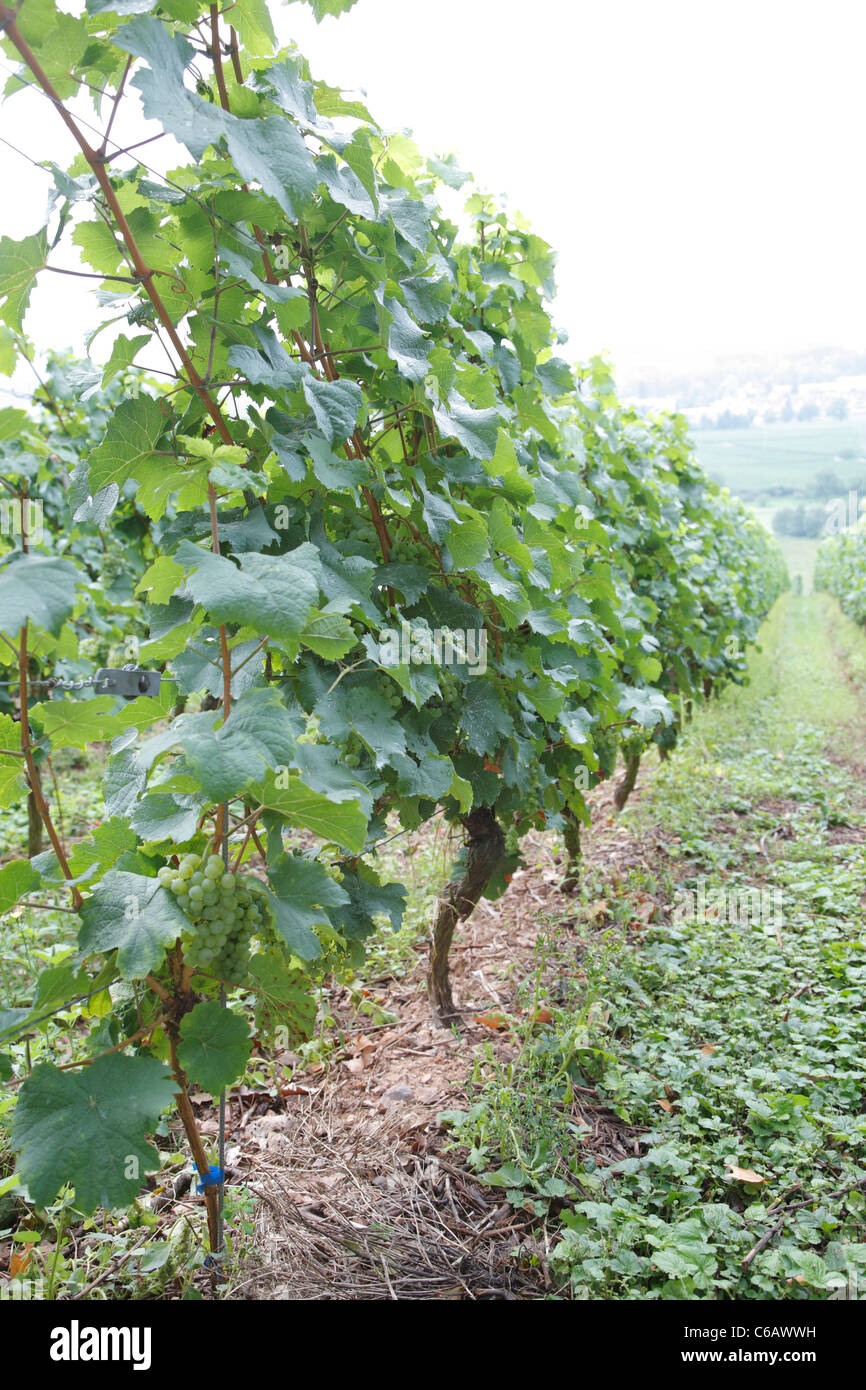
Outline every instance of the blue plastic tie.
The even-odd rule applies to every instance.
[[[224,1172],[219,1166],[211,1165],[207,1174],[208,1175],[200,1176],[196,1186],[197,1193],[203,1193],[206,1188],[218,1186],[224,1182]]]

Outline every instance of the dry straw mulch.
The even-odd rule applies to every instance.
[[[516,1057],[520,1044],[508,1027],[498,1030],[497,1018],[515,1010],[518,985],[536,969],[538,936],[553,933],[559,945],[548,986],[555,992],[556,974],[579,965],[582,947],[576,925],[604,926],[557,889],[563,873],[550,836],[539,833],[528,850],[532,866],[516,876],[502,900],[482,903],[458,934],[453,953],[454,992],[462,1011],[459,1029],[444,1029],[433,1022],[423,989],[425,943],[419,943],[417,967],[402,979],[368,982],[377,1001],[398,1020],[378,1027],[354,1013],[352,1000],[336,991],[330,1004],[348,1044],[327,1069],[301,1076],[296,1069],[276,1110],[263,1101],[249,1105],[229,1139],[231,1160],[257,1199],[255,1251],[228,1294],[236,1299],[345,1300],[520,1300],[567,1296],[551,1270],[546,1225],[531,1212],[508,1205],[499,1189],[483,1185],[462,1164],[436,1117],[442,1110],[468,1107],[467,1080],[478,1048],[491,1049],[501,1062]],[[585,855],[615,881],[651,855],[655,846],[625,831],[610,814],[611,787],[596,792],[595,827],[586,838]],[[571,1112],[581,1130],[581,1147],[606,1165],[638,1153],[639,1137],[583,1087]]]

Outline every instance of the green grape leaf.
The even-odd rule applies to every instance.
[[[158,879],[120,870],[110,870],[80,907],[81,927],[78,940],[81,951],[86,954],[116,950],[118,967],[123,979],[141,979],[160,965],[165,952],[189,926],[189,921],[169,891],[163,888]]]
[[[124,748],[115,752],[109,762],[103,782],[103,791],[106,815],[110,818],[131,816],[146,785],[148,770],[136,748]]]
[[[459,396],[452,394],[446,407],[434,407],[433,414],[437,425],[444,436],[455,438],[467,451],[471,457],[483,460],[492,460],[496,451],[501,419],[499,412],[494,408],[475,409],[467,405]]]
[[[358,781],[358,775],[356,771],[346,766],[341,750],[330,744],[298,744],[295,750],[294,765],[303,783],[309,788],[321,793],[334,803],[350,800],[359,802],[368,816],[372,808],[372,798],[366,787]]]
[[[583,746],[592,741],[591,731],[596,718],[585,707],[560,711],[558,721],[570,743],[576,746]]]
[[[28,860],[21,859],[11,861],[0,868],[0,915],[8,911],[26,894],[40,886],[40,875],[34,871],[32,865]]]
[[[342,150],[342,156],[368,195],[373,205],[374,209],[378,209],[378,191],[376,175],[370,144],[370,132],[362,128],[355,132],[352,141]]]
[[[139,335],[133,338],[129,338],[120,333],[112,346],[111,354],[102,374],[102,387],[105,388],[110,380],[120,372],[128,368],[133,362],[135,357],[140,349],[152,340],[149,334]],[[112,8],[117,9],[114,4]],[[144,1],[149,4],[149,0]]]
[[[377,768],[384,766],[393,755],[406,753],[406,740],[404,730],[394,717],[394,710],[372,689],[360,688],[351,691],[346,702],[346,713],[351,726],[367,746],[374,757]]]
[[[0,375],[12,375],[17,360],[18,352],[16,341],[12,331],[6,325],[0,324]]]
[[[121,402],[112,413],[103,440],[89,455],[88,484],[92,495],[113,482],[120,488],[130,477],[136,477],[136,467],[150,459],[157,441],[168,423],[157,403],[151,396],[141,395]]]
[[[426,254],[430,235],[430,216],[421,199],[411,197],[405,189],[401,188],[380,197],[381,204],[391,219],[396,230],[417,250]],[[410,264],[415,260],[411,257]]]
[[[353,801],[333,802],[328,796],[310,789],[296,776],[287,777],[270,772],[262,783],[252,788],[264,807],[281,815],[290,823],[307,829],[324,840],[331,841],[356,854],[361,853],[365,847],[367,834],[367,818],[359,805]]]
[[[206,799],[221,801],[240,794],[272,770],[291,767],[296,745],[297,730],[295,722],[274,687],[247,690],[234,705],[227,721],[214,728],[215,713],[206,713],[186,719],[177,734]]]
[[[136,594],[146,593],[148,602],[152,604],[161,605],[167,604],[184,579],[184,569],[167,555],[160,555],[148,568],[138,583],[135,590]]]
[[[560,398],[575,392],[575,382],[573,374],[567,363],[561,358],[553,357],[537,368],[537,373],[546,394],[554,398]]]
[[[173,667],[178,679],[178,690],[183,693],[206,691],[221,698],[223,692],[222,655],[218,631],[206,627],[197,633],[194,645],[174,658]],[[259,678],[265,660],[259,639],[253,638],[246,642],[236,643],[230,648],[230,665],[235,672],[231,679],[231,695],[234,700]]]
[[[21,435],[31,423],[29,416],[25,411],[6,407],[0,410],[0,442],[18,440]]]
[[[313,412],[317,424],[329,445],[349,438],[353,433],[363,401],[360,389],[354,382],[342,380],[334,381],[321,380],[310,375],[305,375],[303,382],[304,395]]]
[[[303,313],[298,322],[302,323],[308,319],[309,311],[307,294],[303,289],[280,284],[274,284],[262,279],[254,270],[249,260],[230,248],[219,247],[219,260],[227,266],[233,278],[242,279],[264,297],[274,303],[282,305],[294,300],[303,307]],[[301,375],[298,369],[298,380]]]
[[[310,991],[309,979],[305,972],[289,966],[282,950],[272,949],[252,957],[249,964],[249,972],[255,991],[255,1024],[257,1033],[269,1039],[278,1038],[280,1045],[289,1047],[312,1037],[315,1030],[317,1007],[315,996]]]
[[[215,1000],[197,1004],[183,1019],[180,1030],[181,1040],[178,1049],[178,1058],[188,1078],[214,1096],[242,1076],[251,1052],[252,1042],[246,1021]]]
[[[452,524],[449,528],[445,541],[454,563],[455,568],[459,570],[471,569],[482,562],[487,557],[489,547],[487,528],[483,520],[479,518],[469,518]]]
[[[109,1208],[129,1205],[141,1189],[144,1173],[159,1168],[160,1154],[145,1140],[163,1110],[173,1105],[176,1085],[166,1068],[155,1059],[114,1053],[80,1069],[63,1071],[47,1064],[38,1064],[21,1086],[12,1122],[11,1145],[18,1154],[17,1172],[37,1207],[48,1207],[68,1181],[74,1186],[76,1207],[89,1215],[98,1206]]]
[[[348,901],[344,906],[333,909],[331,914],[335,924],[347,938],[361,939],[371,934],[376,928],[376,917],[386,917],[393,932],[400,929],[406,905],[407,891],[400,883],[381,883],[369,868],[361,864],[359,873],[345,872],[341,885],[348,897]]]
[[[431,169],[439,178],[451,188],[460,189],[465,183],[471,179],[471,174],[459,168],[456,161],[456,157],[452,154],[443,159],[430,157],[427,161]]]
[[[105,695],[87,699],[63,699],[34,705],[31,712],[33,720],[41,724],[44,735],[51,739],[52,750],[68,747],[83,748],[90,743],[111,739],[123,732],[124,724],[115,713],[116,700],[113,696]]]
[[[430,572],[421,565],[399,562],[391,562],[377,567],[373,576],[373,583],[376,588],[383,589],[390,587],[400,591],[408,605],[413,606],[426,590],[430,582]]]
[[[449,758],[442,756],[427,757],[418,762],[407,756],[395,755],[391,761],[398,775],[398,789],[403,795],[424,797],[438,802],[449,792],[454,776],[454,769]]]
[[[229,365],[242,372],[251,384],[264,386],[276,390],[283,388],[290,389],[298,385],[305,377],[305,368],[291,358],[272,332],[255,325],[254,331],[259,343],[259,348],[237,345],[231,348],[228,355]]]
[[[103,220],[79,222],[73,234],[73,242],[81,249],[85,262],[95,270],[105,274],[113,274],[121,269],[122,251],[109,226]]]
[[[414,321],[400,302],[395,299],[387,299],[384,304],[392,319],[388,334],[388,356],[394,361],[402,375],[412,382],[422,382],[429,371],[428,357],[430,349],[430,340]]]
[[[317,22],[321,22],[325,18],[329,16],[337,16],[351,9],[358,0],[305,0],[312,8]]]
[[[502,740],[514,734],[514,725],[510,716],[503,707],[497,689],[479,680],[470,680],[466,682],[464,702],[460,717],[460,725],[465,734],[467,746],[475,753],[482,754],[494,752],[500,747]]]
[[[283,117],[277,114],[247,120],[225,115],[225,125],[229,152],[237,170],[245,180],[258,182],[266,193],[275,198],[288,217],[294,221],[298,210],[294,198],[303,199],[315,192],[319,182],[314,161],[298,129]]]
[[[192,838],[195,834],[199,816],[205,804],[202,798],[190,794],[162,793],[153,790],[139,802],[131,818],[130,825],[143,841],[156,844],[169,840],[175,843],[182,843]]]
[[[325,488],[336,490],[356,487],[368,474],[367,466],[362,460],[343,458],[335,455],[327,443],[319,437],[308,434],[302,439],[311,457],[315,476]]]
[[[267,489],[267,479],[265,474],[239,466],[238,464],[229,460],[219,460],[209,469],[208,478],[217,489],[224,491],[242,491],[246,489]]]
[[[324,612],[312,609],[301,637],[302,644],[327,660],[335,661],[344,656],[356,646],[357,638],[348,620],[339,613]]]
[[[0,300],[5,301],[0,307],[0,318],[11,328],[20,330],[29,302],[29,298],[39,272],[45,265],[48,253],[47,230],[43,229],[17,242],[7,237],[0,238]]]
[[[456,800],[463,814],[471,810],[474,803],[474,795],[472,784],[455,772],[448,794]]]
[[[232,24],[237,31],[242,45],[246,51],[255,56],[270,55],[278,45],[266,0],[237,0],[232,9]]]
[[[70,866],[76,875],[82,875],[91,864],[98,864],[104,873],[127,851],[136,849],[137,837],[125,818],[119,816],[104,820],[93,830],[91,839],[80,841],[71,848],[70,857]]]
[[[77,602],[75,587],[80,578],[79,572],[70,561],[53,556],[15,552],[15,558],[0,568],[0,630],[15,637],[25,622],[31,621],[57,637]]]
[[[288,554],[268,556],[252,552],[240,555],[241,569],[231,559],[213,554],[185,539],[178,548],[175,558],[188,572],[187,585],[195,601],[201,604],[215,622],[241,625],[278,639],[298,637],[303,630],[311,609],[318,598],[318,586],[311,568],[317,557],[314,548],[307,544]]]
[[[54,966],[49,966],[41,971],[38,980],[31,1013],[36,1016],[48,1007],[67,1003],[87,993],[91,984],[91,978],[86,972],[75,970],[68,962]]]
[[[618,706],[619,712],[634,720],[644,729],[653,729],[659,724],[667,726],[673,723],[674,713],[668,700],[662,692],[648,687],[625,688]]]
[[[142,94],[142,108],[146,117],[153,119],[188,148],[195,158],[201,159],[208,145],[217,142],[225,131],[225,112],[187,90],[184,84],[184,71],[195,55],[191,44],[181,34],[173,35],[157,18],[143,17],[128,21],[113,37],[114,44],[122,50],[145,60],[150,68],[137,71],[133,82]]]
[[[342,907],[348,900],[348,896],[341,886],[334,881],[319,863],[293,855],[283,854],[267,871],[272,890],[269,896],[277,930],[288,948],[303,961],[316,959],[322,953],[319,941],[311,928],[315,925],[331,926],[331,917],[326,909]]]
[[[80,525],[84,524],[97,528],[102,527],[113,512],[119,500],[119,489],[115,482],[97,491],[93,497],[89,494],[86,463],[79,463],[73,474],[73,486],[70,490],[70,504],[73,508],[73,521]]]

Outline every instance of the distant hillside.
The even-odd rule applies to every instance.
[[[706,418],[716,421],[726,411],[747,416],[760,423],[789,422],[803,412],[825,413],[833,405],[839,413],[844,403],[849,414],[866,408],[866,352],[834,348],[823,348],[784,356],[743,355],[720,359],[710,366],[683,371],[647,369],[619,376],[621,392],[635,401],[662,404],[686,413],[697,425]]]
[[[840,422],[824,420],[729,429],[697,430],[693,435],[700,460],[710,475],[746,500],[798,497],[829,499],[855,487],[866,493],[866,417],[865,413]]]

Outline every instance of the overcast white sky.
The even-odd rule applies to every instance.
[[[412,128],[423,147],[436,154],[453,150],[483,186],[508,198],[559,251],[557,321],[569,331],[571,357],[607,349],[624,369],[655,363],[687,368],[728,352],[777,352],[826,344],[858,346],[866,344],[866,276],[864,272],[864,141],[866,6],[857,0],[602,0],[359,0],[351,14],[316,25],[306,5],[271,6],[282,38],[296,40],[317,74],[336,85],[365,89],[373,115],[390,128]],[[48,138],[59,162],[69,149],[53,113],[28,94],[13,98],[0,119],[0,134],[43,159]],[[47,179],[0,145],[0,180],[17,190],[0,215],[4,231],[18,237],[38,226]],[[26,326],[60,346],[77,339],[84,299],[74,282],[56,277]]]

